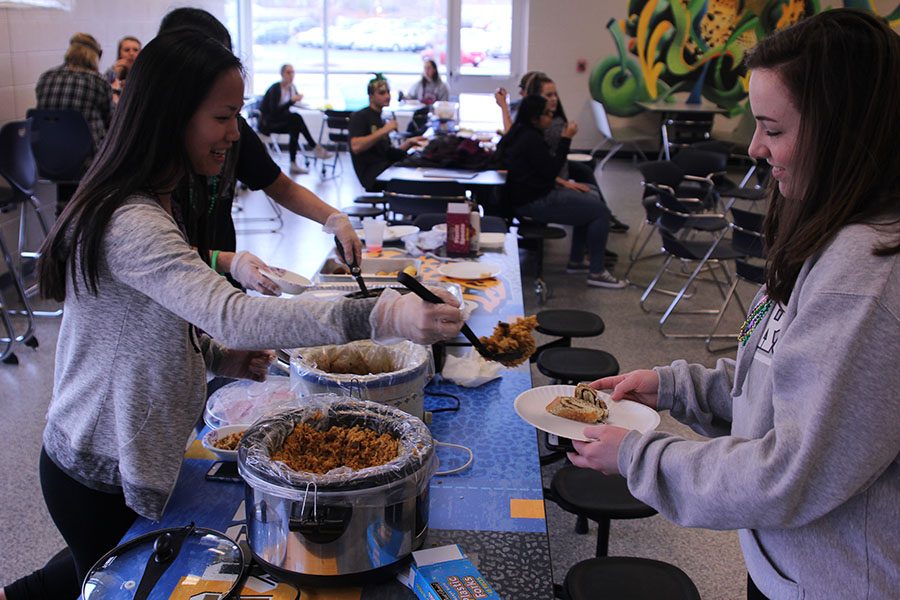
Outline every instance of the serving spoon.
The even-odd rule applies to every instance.
[[[497,362],[509,366],[515,366],[522,362],[524,351],[494,352],[487,348],[477,335],[471,330],[467,324],[463,324],[461,331],[466,338],[481,356],[487,360]],[[408,273],[401,271],[398,275],[398,281],[423,300],[433,304],[441,304],[445,301],[429,290],[416,279]]]
[[[363,297],[370,297],[370,293],[365,284],[361,274],[361,269],[354,255],[353,262],[348,261],[343,247],[339,239],[335,235],[334,239],[338,254],[341,259],[350,269],[350,273],[355,279],[360,288]]]

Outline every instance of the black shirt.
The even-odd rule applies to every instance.
[[[561,137],[554,156],[551,152],[541,131],[531,125],[515,125],[500,143],[505,164],[508,169],[507,186],[510,201],[513,206],[522,206],[547,195],[555,187],[555,179],[566,159],[571,142],[571,138]]]
[[[390,142],[389,136],[384,136],[365,152],[352,154],[352,162],[359,181],[367,191],[375,191],[377,188],[376,177],[392,164],[406,157],[406,152],[392,146]],[[369,106],[352,114],[348,126],[349,138],[365,137],[384,126],[384,122],[380,114]]]

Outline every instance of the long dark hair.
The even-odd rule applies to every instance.
[[[745,59],[749,69],[772,69],[786,86],[801,117],[795,158],[805,185],[801,198],[786,200],[775,187],[766,220],[765,233],[768,244],[767,295],[784,304],[790,296],[803,263],[830,242],[842,227],[900,209],[898,190],[900,159],[896,141],[900,138],[900,36],[874,15],[851,9],[834,9],[812,16],[761,41]],[[889,255],[900,252],[900,235],[894,244],[872,249],[875,255]]]
[[[535,72],[528,80],[526,84],[525,91],[526,95],[542,95],[542,89],[545,84],[554,84],[555,82],[543,72]],[[553,116],[554,118],[560,118],[567,122],[567,118],[561,100],[557,95],[557,107]]]
[[[94,161],[42,247],[42,256],[39,267],[41,293],[62,302],[66,295],[66,266],[77,292],[78,270],[90,293],[97,294],[103,237],[114,211],[135,193],[156,193],[168,190],[153,189],[164,182],[174,183],[192,169],[185,145],[186,126],[218,78],[231,70],[242,70],[240,61],[220,43],[202,33],[180,30],[156,36],[140,53],[129,76],[128,85],[114,114],[109,131]]]
[[[160,23],[158,34],[180,30],[188,30],[201,32],[225,45],[231,51],[233,47],[232,40],[227,28],[214,16],[206,10],[190,7],[183,7],[172,10],[164,16]]]
[[[426,59],[424,62],[431,65],[434,72],[434,76],[431,82],[436,83],[441,83],[441,78],[435,61],[431,59]],[[421,80],[421,84],[424,91],[425,86],[429,81],[424,74],[424,68],[423,73]]]
[[[520,103],[515,119],[509,130],[499,142],[498,147],[502,156],[524,131],[531,129],[535,129],[534,121],[540,118],[548,103],[547,99],[539,95],[530,95],[524,97]]]

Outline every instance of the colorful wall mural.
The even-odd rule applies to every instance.
[[[635,103],[645,101],[664,101],[677,92],[688,92],[694,98],[702,97],[727,109],[732,117],[744,111],[742,103],[747,95],[749,76],[742,64],[745,52],[767,35],[820,11],[819,0],[629,0],[628,15],[624,20],[610,19],[606,28],[616,43],[617,53],[602,60],[594,67],[589,80],[591,96],[604,104],[608,113],[619,116],[633,115],[645,110]],[[877,12],[870,0],[844,0],[843,6]],[[900,22],[900,4],[888,15],[883,15],[895,28]]]

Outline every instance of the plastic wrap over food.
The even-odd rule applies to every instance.
[[[204,422],[214,430],[228,425],[251,424],[259,418],[297,405],[297,396],[291,389],[289,377],[269,376],[266,382],[257,382],[246,380],[235,381],[220,388],[213,393],[208,400],[204,414]]]
[[[423,414],[424,389],[434,374],[433,362],[429,348],[406,341],[389,345],[379,345],[367,339],[346,344],[321,346],[295,349],[291,353],[291,390],[299,396],[323,393],[333,393],[381,403],[396,407],[420,418]]]
[[[340,498],[340,501],[366,505],[391,504],[424,492],[436,468],[434,442],[428,429],[422,421],[390,406],[329,394],[320,394],[303,398],[304,406],[261,419],[245,432],[238,449],[239,472],[250,487],[261,492],[293,500],[304,500],[309,492],[314,492],[321,500]],[[303,423],[323,432],[334,426],[349,428],[356,426],[371,430],[378,434],[387,433],[398,441],[399,451],[397,457],[384,464],[356,470],[343,466],[322,474],[295,470],[272,457],[283,445],[296,426]]]

